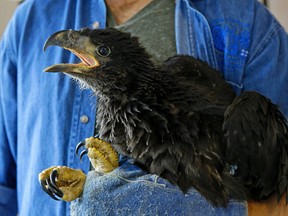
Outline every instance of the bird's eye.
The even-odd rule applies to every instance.
[[[99,55],[103,57],[108,57],[109,56],[111,52],[110,48],[104,45],[100,45],[102,46],[99,46],[96,50]]]

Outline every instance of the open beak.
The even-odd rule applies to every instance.
[[[71,30],[64,30],[55,33],[49,37],[45,43],[44,47],[44,51],[50,46],[59,46],[70,51],[80,58],[81,62],[77,64],[56,64],[48,67],[43,71],[48,72],[55,72],[76,73],[80,74],[91,75],[91,69],[99,67],[100,65],[99,61],[94,57],[94,54],[96,47],[90,42],[89,37],[80,34],[79,31]]]

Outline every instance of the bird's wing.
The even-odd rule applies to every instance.
[[[235,94],[232,89],[230,85],[225,81],[221,75],[221,73],[210,67],[207,63],[187,55],[178,55],[168,59],[162,66],[162,70],[169,74],[169,76],[173,78],[174,82],[183,89],[187,91],[187,95],[203,95],[204,92],[206,98],[202,98],[202,100],[208,99],[219,105],[229,104],[235,99]],[[182,87],[185,86],[185,88]]]
[[[245,92],[238,96],[226,111],[223,126],[224,135],[226,140],[226,157],[232,168],[232,172],[248,187],[252,187],[251,190],[255,196],[254,198],[265,198],[275,190],[281,195],[287,191],[288,177],[288,127],[285,118],[274,104],[267,98],[255,92]],[[280,185],[276,189],[274,185]],[[274,182],[276,180],[279,182]]]

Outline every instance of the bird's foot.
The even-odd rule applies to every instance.
[[[118,154],[113,148],[110,143],[109,143],[98,138],[98,136],[87,138],[86,139],[78,144],[76,148],[76,154],[78,154],[78,152],[81,147],[85,147],[85,151],[84,149],[80,154],[80,160],[82,159],[83,155],[87,154],[90,160],[92,165],[96,171],[103,173],[108,173],[112,171],[119,166],[118,158]]]
[[[81,196],[86,178],[86,176],[81,170],[77,170],[64,166],[53,166],[47,169],[46,169],[39,174],[38,178],[43,190],[51,197],[56,200],[63,200],[68,202],[72,201]]]

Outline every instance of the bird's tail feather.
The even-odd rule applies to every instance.
[[[279,202],[282,196],[282,195],[286,193],[286,204],[288,204],[288,154],[287,149],[282,149],[282,153],[280,162],[279,166],[278,181],[277,196],[278,194],[278,200]]]
[[[229,198],[241,201],[246,200],[250,197],[250,193],[249,190],[237,181],[237,178],[233,177],[229,172],[225,171],[224,171],[221,176],[223,180],[224,184],[227,189],[229,194]]]

